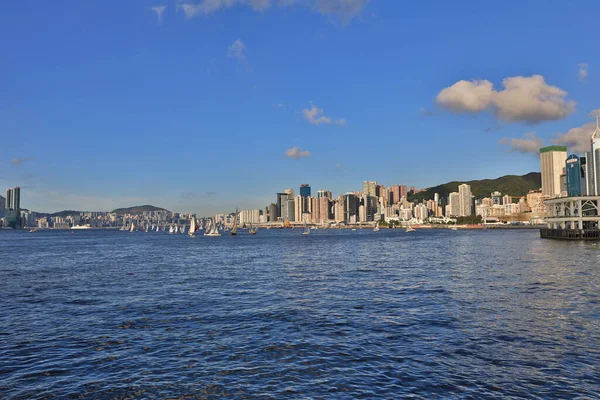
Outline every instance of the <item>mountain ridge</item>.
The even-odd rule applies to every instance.
[[[447,198],[450,193],[458,191],[458,186],[465,183],[471,186],[471,192],[475,198],[489,197],[493,191],[499,191],[503,195],[520,196],[524,196],[531,190],[539,190],[541,187],[541,173],[537,172],[531,172],[524,175],[507,175],[492,179],[486,179],[466,181],[453,181],[428,188],[412,195],[409,193],[408,200],[418,202],[424,200],[433,199],[434,193],[438,193],[441,198]]]

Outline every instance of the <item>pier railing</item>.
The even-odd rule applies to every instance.
[[[540,237],[548,239],[571,240],[600,240],[600,230],[598,229],[589,230],[567,229],[557,229],[542,228],[540,231]]]

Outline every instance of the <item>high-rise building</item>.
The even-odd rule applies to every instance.
[[[472,207],[471,188],[469,184],[463,184],[458,186],[459,192],[459,199],[460,205],[459,216],[468,216],[472,215]]]
[[[0,194],[0,218],[3,218],[5,214],[5,208],[6,204],[5,203],[6,199],[2,196]]]
[[[294,190],[292,189],[287,189],[283,191],[287,194],[288,194],[288,198],[294,199],[292,198],[296,197],[294,195]]]
[[[278,207],[276,203],[271,203],[268,207],[268,221],[270,222],[274,222],[278,220]]]
[[[585,155],[585,164],[580,160],[583,170],[586,189],[586,194],[592,196],[600,196],[600,127],[597,120],[597,126],[591,137],[591,151],[586,152]]]
[[[318,190],[317,194],[317,198],[328,197],[326,198],[332,199],[332,192],[330,191],[322,190]]]
[[[567,146],[555,146],[540,147],[541,178],[542,180],[542,193],[544,196],[553,197],[560,195],[561,191],[561,176],[564,172],[567,155]]]
[[[378,185],[376,181],[364,181],[363,184],[363,195],[368,196],[366,195],[373,196],[377,196],[377,187]]]
[[[331,208],[331,202],[330,198],[326,197],[320,197],[319,199],[318,197],[319,205],[319,222],[322,223],[328,221],[332,219]]]
[[[282,213],[281,217],[283,222],[287,221],[292,222],[296,220],[295,217],[295,201],[296,200],[287,198],[282,204]]]
[[[460,216],[460,209],[461,211],[460,202],[460,196],[458,192],[453,192],[449,194],[448,203],[446,214],[448,214],[445,216],[451,216],[453,217]]]
[[[358,223],[358,213],[360,204],[357,196],[353,193],[348,193],[344,195],[344,222],[349,223]]]
[[[433,199],[435,203],[435,205],[439,205],[440,203],[439,195],[438,193],[434,193],[434,199]]]
[[[7,190],[7,194],[5,202],[5,215],[7,226],[18,230],[21,226],[20,221],[21,217],[20,206],[20,187],[16,187]]]
[[[491,201],[492,205],[502,205],[502,196],[501,192],[497,191],[495,191],[491,193]]]
[[[311,187],[307,184],[301,184],[300,189],[300,196],[306,198],[311,196]]]
[[[566,161],[566,180],[567,190],[568,196],[581,196],[582,180],[582,170],[580,162],[580,158],[576,155],[570,155]]]
[[[289,199],[289,194],[287,193],[277,193],[277,210],[276,217],[282,217],[282,207],[284,202]]]

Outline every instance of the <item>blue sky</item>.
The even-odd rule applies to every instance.
[[[600,2],[580,0],[575,7],[560,1],[453,2],[360,0],[212,0],[189,2],[128,0],[87,2],[73,1],[57,2],[12,1],[4,6],[0,26],[2,58],[0,62],[0,187],[22,186],[22,206],[39,211],[66,209],[107,209],[149,202],[176,211],[192,211],[204,214],[263,206],[275,200],[275,192],[309,183],[314,188],[341,192],[361,189],[363,180],[427,187],[452,180],[468,180],[539,171],[538,144],[563,143],[580,152],[599,106],[598,98],[600,57],[594,46]]]

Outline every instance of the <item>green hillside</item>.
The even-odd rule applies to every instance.
[[[143,212],[152,211],[167,211],[166,209],[149,205],[142,205],[140,206],[136,206],[125,208],[119,208],[112,211],[112,212],[118,214],[116,215],[131,214],[142,214]]]
[[[538,172],[532,172],[522,176],[512,175],[503,176],[496,179],[475,180],[463,182],[455,181],[439,185],[425,190],[414,195],[409,194],[409,201],[421,202],[423,200],[433,199],[434,193],[438,193],[441,198],[446,198],[452,192],[457,192],[459,185],[465,183],[470,185],[472,193],[475,198],[480,198],[489,197],[493,191],[500,191],[502,195],[521,196],[525,195],[532,189],[538,190],[541,186],[541,174]]]

